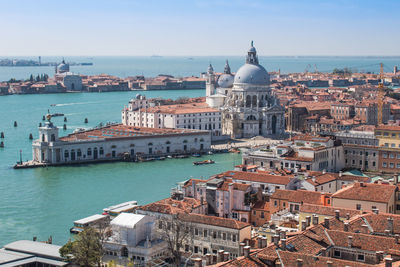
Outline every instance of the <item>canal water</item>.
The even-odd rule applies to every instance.
[[[29,134],[33,134],[34,139],[38,138],[38,125],[49,108],[51,113],[64,113],[68,120],[66,131],[62,130],[63,117],[53,117],[54,123],[60,127],[60,135],[69,134],[77,127],[92,127],[105,122],[119,122],[121,109],[139,92],[149,97],[159,97],[175,99],[179,97],[196,97],[204,95],[204,90],[127,92],[103,93],[85,93],[0,96],[0,132],[4,132],[5,138],[0,140],[4,142],[5,147],[0,149],[0,246],[19,239],[31,239],[34,235],[40,240],[46,240],[51,234],[55,243],[60,245],[68,240],[70,227],[73,221],[96,213],[101,213],[103,208],[126,201],[135,200],[142,204],[168,197],[171,189],[178,182],[191,178],[205,178],[211,175],[231,169],[241,161],[239,154],[224,154],[205,156],[201,159],[212,158],[217,164],[201,166],[193,166],[192,162],[198,158],[178,159],[140,163],[129,163],[125,162],[62,167],[56,167],[16,170],[11,168],[20,157],[20,150],[23,160],[30,160],[32,156]],[[84,118],[88,118],[89,124],[84,123]],[[14,127],[14,120],[19,126]]]

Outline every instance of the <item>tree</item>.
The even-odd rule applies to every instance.
[[[32,82],[34,81],[34,78],[32,74],[31,74],[29,79],[31,83]]]
[[[167,248],[171,255],[173,260],[174,260],[175,266],[179,267],[181,263],[182,251],[184,244],[191,244],[193,239],[193,230],[191,229],[191,225],[179,220],[178,215],[172,215],[172,217],[162,217],[155,223],[159,224],[156,226],[157,232],[160,236],[161,239],[167,242]]]
[[[75,241],[68,241],[59,251],[61,256],[65,259],[72,262],[77,265],[86,267],[93,266],[100,264],[103,256],[103,249],[101,241],[101,236],[99,232],[93,228],[89,227],[80,232],[77,236]]]

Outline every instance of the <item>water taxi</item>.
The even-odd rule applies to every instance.
[[[209,164],[213,164],[216,162],[210,159],[208,160],[193,162],[194,165],[202,165]]]

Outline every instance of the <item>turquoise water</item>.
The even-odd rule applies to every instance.
[[[176,76],[197,76],[202,72],[206,71],[209,63],[213,64],[215,71],[222,72],[225,64],[225,60],[228,59],[233,73],[245,62],[245,49],[242,56],[210,57],[180,57],[89,57],[66,57],[66,62],[93,62],[94,66],[71,66],[71,71],[77,73],[90,75],[104,73],[115,75],[121,77],[133,76],[137,75],[154,76],[161,74],[168,74]],[[311,71],[315,71],[315,66],[318,71],[329,72],[336,68],[342,68],[347,67],[359,72],[379,72],[379,63],[384,63],[384,68],[385,72],[392,72],[394,65],[400,65],[400,57],[310,57],[304,56],[298,57],[268,56],[260,56],[259,59],[261,64],[269,71],[277,71],[280,69],[282,73],[295,72]],[[0,81],[7,80],[11,78],[26,79],[32,74],[36,75],[42,73],[46,73],[52,77],[54,73],[54,67],[0,67]],[[42,57],[42,62],[60,62],[63,58],[61,57]],[[24,57],[24,59],[31,59],[38,60],[35,57]],[[262,53],[262,47],[258,49]]]
[[[35,235],[40,240],[45,240],[52,234],[54,243],[63,244],[69,237],[69,230],[73,221],[102,211],[105,207],[125,201],[136,200],[142,204],[168,197],[171,188],[178,182],[193,177],[205,177],[228,170],[240,162],[240,154],[225,154],[206,156],[215,160],[216,164],[204,166],[192,166],[193,158],[183,159],[171,159],[142,163],[112,163],[92,165],[15,170],[10,167],[19,159],[19,150],[22,150],[23,160],[31,159],[31,142],[28,138],[30,132],[37,138],[37,126],[49,107],[54,112],[64,113],[68,119],[68,131],[59,130],[61,135],[72,132],[76,127],[94,126],[101,122],[120,121],[120,110],[138,92],[118,92],[114,93],[87,93],[36,95],[17,95],[0,97],[0,132],[5,132],[5,148],[0,148],[0,246],[18,239],[30,239]],[[204,95],[204,90],[141,92],[150,97],[176,98],[182,96],[195,97]],[[62,127],[63,117],[55,117],[54,123]],[[88,125],[84,124],[84,117],[89,119]],[[13,121],[18,121],[18,127],[13,127]],[[55,107],[50,107],[50,104],[59,104]]]

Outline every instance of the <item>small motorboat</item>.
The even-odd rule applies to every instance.
[[[199,154],[192,154],[192,157],[201,157],[201,155]]]
[[[202,165],[209,164],[213,164],[216,162],[210,159],[208,160],[193,162],[194,165]]]
[[[188,158],[188,155],[179,155],[175,157],[178,159]]]

